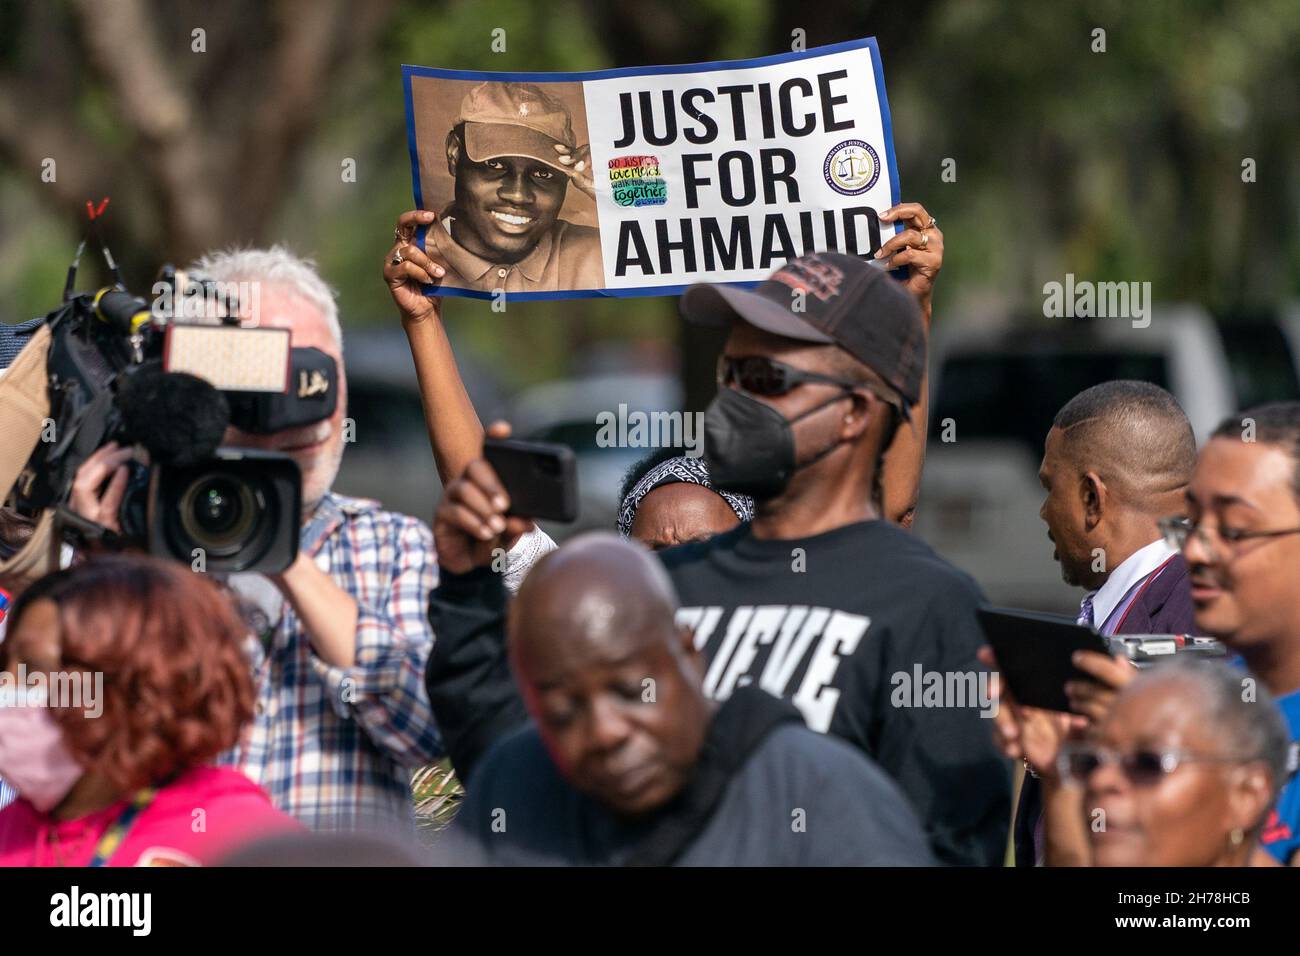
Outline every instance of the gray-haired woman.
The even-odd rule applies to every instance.
[[[1084,831],[1093,866],[1238,866],[1264,862],[1268,855],[1256,852],[1257,837],[1289,772],[1290,739],[1284,720],[1267,691],[1243,671],[1223,663],[1180,658],[1148,670],[1121,691],[1111,711],[1086,740],[1062,748],[1055,767],[1065,786],[1081,791],[1081,813],[1054,825],[1068,824]]]

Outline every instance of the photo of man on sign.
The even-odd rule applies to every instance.
[[[559,218],[571,184],[590,197],[593,193],[589,145],[577,143],[571,106],[533,84],[509,82],[481,82],[469,88],[445,140],[445,158],[453,189],[450,203],[429,204],[439,219],[426,230],[425,251],[448,270],[442,284],[482,292],[533,292],[572,288],[602,288],[603,272],[598,228]]]

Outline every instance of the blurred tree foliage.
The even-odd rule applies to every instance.
[[[808,47],[872,34],[881,41],[904,197],[923,201],[946,229],[948,252],[936,320],[961,321],[971,314],[1039,308],[1042,283],[1063,275],[1152,281],[1157,299],[1194,299],[1221,309],[1277,303],[1300,289],[1300,5],[1293,0],[1040,3],[985,0],[821,0],[801,5],[768,0],[364,0],[0,0],[0,320],[16,321],[52,307],[79,230],[80,203],[112,195],[109,236],[131,279],[142,288],[160,262],[226,243],[283,241],[316,258],[339,291],[347,325],[395,321],[377,272],[396,214],[412,205],[399,63],[493,70],[576,70],[783,53],[801,29]],[[686,357],[714,354],[679,327],[672,299],[518,303],[501,316],[479,301],[451,300],[446,313],[456,343],[487,358],[514,385],[572,372],[599,344],[620,339],[661,357],[680,343]],[[711,362],[687,362],[688,381],[705,382]],[[40,178],[45,156],[58,161],[56,184]],[[1255,160],[1257,182],[1242,183],[1242,162]],[[506,52],[490,50],[495,28],[506,30]],[[205,30],[205,53],[192,52],[194,29]],[[356,182],[343,182],[342,163],[356,163]],[[1096,29],[1105,30],[1105,52],[1093,52]],[[945,158],[954,161],[955,182],[942,179]]]

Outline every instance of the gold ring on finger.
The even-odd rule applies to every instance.
[[[403,256],[401,255],[400,251],[396,251],[390,261],[391,264],[395,266],[400,265],[404,260]]]
[[[928,232],[921,232],[921,240],[919,248],[923,250],[927,248],[929,240]]]

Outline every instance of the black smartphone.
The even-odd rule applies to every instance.
[[[996,657],[999,670],[1009,689],[1019,703],[1048,710],[1067,712],[1071,711],[1064,687],[1069,680],[1095,680],[1074,666],[1071,658],[1075,651],[1086,650],[1109,654],[1109,644],[1105,637],[1064,617],[1006,608],[980,608],[976,614]]]
[[[574,522],[578,512],[578,496],[575,455],[571,448],[563,444],[507,439],[486,438],[484,442],[484,457],[497,474],[511,500],[509,515],[563,522]]]

